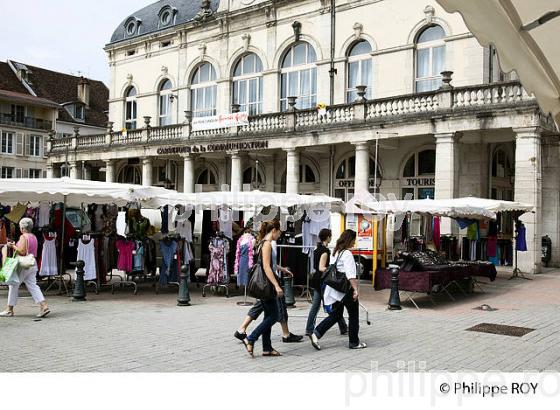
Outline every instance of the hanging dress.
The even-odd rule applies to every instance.
[[[253,251],[254,237],[249,234],[244,234],[238,241],[236,253],[235,269],[234,270],[237,276],[237,286],[247,286],[249,280],[249,276],[248,274],[253,265]]]
[[[90,242],[86,244],[83,243],[80,238],[77,253],[77,260],[81,260],[85,262],[84,272],[85,270],[84,280],[95,280],[97,276],[96,269],[95,246],[94,240],[90,240]]]
[[[58,275],[57,253],[56,250],[56,232],[54,236],[49,239],[45,236],[42,250],[41,263],[41,267],[39,272],[39,276],[46,277]]]
[[[225,256],[225,250],[224,241],[219,239],[215,239],[210,242],[209,248],[210,252],[210,267],[208,273],[208,284],[220,284],[224,282],[225,270],[224,258]]]

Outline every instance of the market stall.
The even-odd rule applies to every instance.
[[[425,247],[417,248],[415,243],[407,243],[407,248],[399,254],[402,259],[401,270],[399,277],[399,290],[405,291],[412,301],[416,305],[410,293],[416,292],[425,293],[429,295],[435,290],[445,292],[453,300],[452,296],[447,290],[450,286],[458,285],[466,279],[477,277],[484,277],[493,281],[496,276],[496,268],[491,262],[474,258],[465,259],[461,257],[454,261],[443,255],[441,238],[439,232],[439,218],[444,217],[452,218],[462,227],[466,227],[476,233],[481,222],[496,219],[497,215],[504,212],[514,212],[516,220],[522,213],[532,211],[533,206],[515,202],[492,200],[480,198],[469,197],[445,200],[429,200],[362,201],[358,204],[365,212],[385,216],[390,215],[401,216],[401,222],[406,226],[411,214],[418,214],[427,218],[425,239],[427,243],[428,230],[433,248]],[[380,269],[374,274],[374,285],[377,290],[391,288],[391,275],[388,270]]]
[[[53,283],[58,283],[61,291],[66,285],[63,279],[70,259],[74,261],[80,259],[86,261],[86,272],[85,279],[95,285],[97,290],[101,283],[105,283],[107,274],[112,266],[112,261],[121,257],[123,253],[116,250],[121,244],[116,234],[116,221],[119,207],[131,206],[139,208],[149,200],[161,195],[170,195],[175,192],[162,188],[61,178],[59,179],[5,179],[0,184],[0,195],[2,230],[2,243],[8,239],[17,240],[18,233],[17,224],[22,217],[28,216],[35,220],[35,232],[40,244],[39,276],[44,277]]]

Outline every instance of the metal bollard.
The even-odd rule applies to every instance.
[[[388,310],[401,310],[401,306],[399,292],[399,277],[398,279],[400,268],[398,265],[390,264],[389,268],[391,271],[391,292],[390,296]]]
[[[180,282],[178,295],[177,302],[177,306],[190,306],[190,297],[188,283],[189,285],[190,269],[190,265],[182,265],[181,267]]]
[[[85,264],[83,260],[78,260],[76,264],[76,279],[72,297],[74,301],[86,301],[86,292],[84,278],[84,274],[85,274],[84,270]]]
[[[295,299],[293,289],[293,278],[289,277],[285,277],[283,280],[283,287],[286,305],[286,306],[293,307],[295,306]]]

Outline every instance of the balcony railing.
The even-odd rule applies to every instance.
[[[53,130],[52,121],[31,117],[24,117],[20,120],[19,120],[10,114],[0,114],[0,124],[5,125],[19,127],[29,128],[48,131]]]
[[[148,127],[123,133],[110,130],[107,134],[83,136],[55,140],[51,145],[52,152],[61,152],[67,147],[75,149],[85,149],[104,146],[121,146],[129,144],[153,144],[183,140],[193,140],[217,137],[232,137],[258,135],[272,136],[318,128],[372,123],[386,121],[388,117],[413,118],[420,116],[424,118],[426,113],[453,114],[476,111],[506,108],[514,109],[524,104],[536,105],[536,99],[527,93],[518,81],[465,87],[441,89],[436,91],[365,101],[361,103],[335,105],[327,108],[322,114],[317,109],[299,110],[266,114],[249,117],[249,124],[236,127],[223,128],[200,131],[193,131],[190,122],[162,127]]]

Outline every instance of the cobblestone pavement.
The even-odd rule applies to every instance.
[[[372,325],[366,326],[364,310],[360,312],[360,336],[368,345],[367,349],[354,351],[347,348],[347,338],[339,335],[335,326],[321,341],[323,351],[315,351],[307,340],[297,344],[282,344],[279,325],[273,329],[273,346],[285,355],[277,358],[260,357],[260,342],[256,347],[256,358],[250,359],[242,344],[231,336],[242,320],[248,308],[235,305],[243,298],[237,296],[229,298],[211,294],[202,299],[200,289],[191,286],[192,307],[177,307],[173,290],[156,295],[149,284],[144,285],[136,296],[124,288],[113,295],[105,290],[100,295],[88,294],[88,301],[83,303],[73,302],[67,297],[49,296],[52,313],[47,319],[35,321],[36,308],[29,297],[21,299],[14,318],[0,318],[0,331],[3,351],[0,372],[258,372],[263,371],[286,372],[342,372],[348,370],[420,371],[425,370],[452,371],[560,371],[560,271],[533,276],[534,281],[508,280],[509,274],[501,272],[496,281],[467,296],[456,294],[456,301],[452,302],[444,295],[437,298],[435,307],[421,294],[416,299],[422,309],[418,310],[409,302],[403,304],[403,311],[387,311],[385,305],[389,296],[389,291],[374,292],[368,283],[362,281],[361,300],[368,308]],[[478,323],[492,323],[535,328],[523,338],[465,331]],[[290,327],[293,333],[303,334],[309,304],[303,299],[298,299],[296,308],[290,309]],[[491,312],[473,309],[483,303],[499,309]],[[5,303],[7,291],[3,288],[0,292],[0,303]]]

